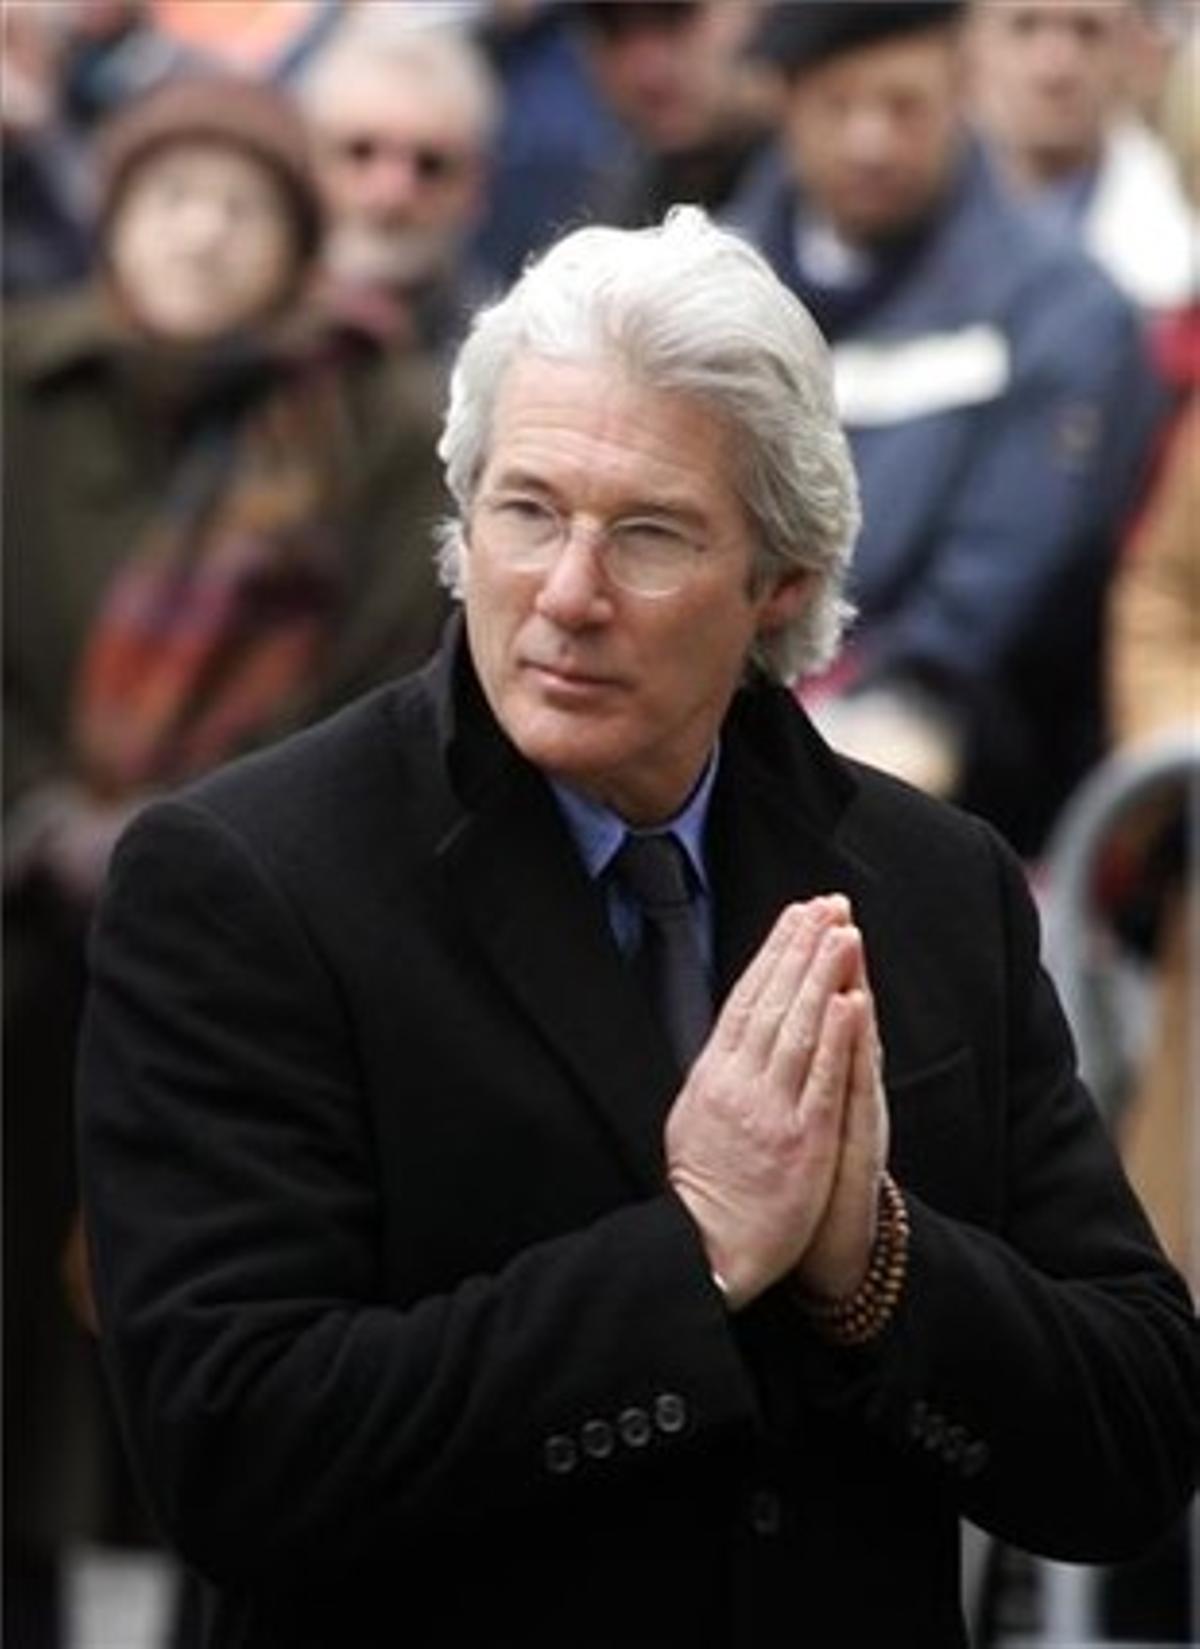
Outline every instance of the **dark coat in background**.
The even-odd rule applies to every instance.
[[[191,360],[131,336],[96,289],[12,309],[5,346],[3,521],[4,562],[5,1052],[5,1298],[6,1532],[51,1545],[65,1538],[128,1537],[129,1508],[112,1509],[111,1470],[95,1437],[104,1433],[82,1331],[70,1319],[60,1276],[60,1258],[74,1202],[71,1095],[88,910],[36,866],[21,865],[22,820],[39,792],[80,779],[72,735],[73,704],[82,657],[112,580],[140,549],[168,491],[186,434],[228,388],[231,364],[214,348]],[[324,662],[254,735],[264,743],[338,707],[368,687],[422,662],[435,645],[446,613],[429,549],[429,529],[445,504],[435,452],[440,383],[415,357],[387,356],[363,337],[347,338],[340,388],[341,450],[328,455],[341,481],[346,510],[332,525],[341,562],[341,591]],[[263,398],[285,380],[290,362],[265,354],[253,363],[252,392]]]
[[[96,933],[81,1086],[83,1165],[106,1353],[132,1449],[168,1538],[216,1587],[204,1642],[214,1646],[520,1645],[577,1646],[960,1645],[959,1516],[1060,1558],[1115,1557],[1146,1541],[1178,1511],[1192,1479],[1200,1429],[1200,1360],[1188,1301],[1132,1199],[1092,1102],[1076,1081],[1070,1038],[1037,956],[1035,920],[1020,868],[988,828],[830,754],[785,691],[759,684],[740,693],[727,720],[708,833],[722,995],[785,902],[840,888],[853,900],[878,997],[893,1134],[891,1164],[912,1208],[911,1274],[897,1317],[870,1350],[837,1352],[818,1340],[782,1286],[731,1318],[711,1279],[695,1226],[664,1182],[661,1129],[675,1087],[667,1055],[544,778],[517,756],[484,707],[463,649],[452,647],[428,670],[142,814],[119,849]]]
[[[155,344],[137,345],[116,325],[110,306],[96,289],[14,309],[6,338],[4,519],[5,569],[5,797],[9,806],[33,784],[67,776],[70,701],[82,649],[112,575],[134,551],[162,503],[185,432],[226,387],[216,366],[207,374]],[[344,511],[341,539],[345,562],[343,607],[333,620],[332,652],[300,701],[291,701],[268,737],[329,712],[368,687],[423,661],[435,645],[446,612],[430,553],[430,527],[447,504],[434,451],[442,389],[439,375],[414,354],[391,354],[347,331],[342,375]],[[289,370],[287,359],[263,355],[256,394],[264,398]]]

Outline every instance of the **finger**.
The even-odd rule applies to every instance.
[[[868,992],[858,990],[848,993],[847,1000],[853,1002],[856,1018],[849,1078],[849,1094],[845,1124],[847,1152],[865,1160],[870,1170],[876,1172],[883,1167],[887,1155],[888,1137],[888,1116],[882,1080],[880,1048],[872,1000]]]
[[[806,1146],[813,1159],[814,1171],[828,1167],[831,1188],[841,1156],[844,1113],[848,1099],[854,1040],[854,1009],[845,996],[834,996],[827,1001],[816,1045],[802,1089],[798,1111],[798,1120],[806,1137]]]
[[[781,1028],[793,1011],[806,979],[815,962],[828,927],[829,916],[822,901],[814,901],[804,907],[804,921],[796,930],[792,942],[764,983],[744,1026],[742,1049],[757,1066],[764,1069],[772,1059]]]
[[[742,1046],[752,1021],[761,1014],[764,995],[780,968],[788,965],[798,943],[803,946],[813,920],[813,902],[787,905],[780,914],[767,938],[739,978],[726,1000],[714,1028],[713,1044],[724,1052],[730,1052]],[[787,986],[775,983],[776,995]]]
[[[848,897],[841,893],[832,893],[821,896],[820,902],[824,905],[831,925],[849,924],[852,920],[852,908]]]
[[[799,983],[788,1010],[779,1022],[770,1059],[784,1091],[793,1103],[797,1101],[819,1042],[828,1007],[833,997],[851,987],[861,964],[861,942],[854,927],[838,926],[821,932],[809,965]]]

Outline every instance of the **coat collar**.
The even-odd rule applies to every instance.
[[[427,676],[441,749],[457,805],[435,849],[444,895],[461,929],[512,1002],[568,1069],[636,1181],[651,1195],[663,1184],[662,1130],[677,1082],[664,1042],[611,934],[600,889],[589,879],[548,783],[514,748],[490,713],[471,664],[459,614]],[[708,849],[714,884],[719,996],[755,951],[784,902],[851,885],[864,873],[828,841],[854,786],[785,689],[759,684],[739,692],[724,729],[722,762],[710,812]]]

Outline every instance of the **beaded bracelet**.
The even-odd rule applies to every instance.
[[[799,1296],[803,1310],[825,1339],[842,1346],[859,1346],[876,1338],[890,1321],[903,1289],[907,1271],[910,1225],[904,1196],[890,1175],[885,1172],[880,1181],[877,1229],[867,1274],[854,1293],[842,1299],[824,1300],[805,1295]]]

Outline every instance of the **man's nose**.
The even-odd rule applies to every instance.
[[[575,527],[570,530],[559,552],[544,575],[535,603],[538,613],[567,628],[578,627],[602,621],[611,614],[612,604],[601,560],[602,539],[595,533]]]
[[[415,155],[409,151],[397,148],[380,150],[375,156],[362,181],[363,196],[373,210],[384,214],[409,213],[421,187]]]
[[[842,131],[846,156],[858,164],[872,164],[891,155],[894,149],[895,131],[894,124],[887,111],[872,105],[865,105],[850,111]]]

